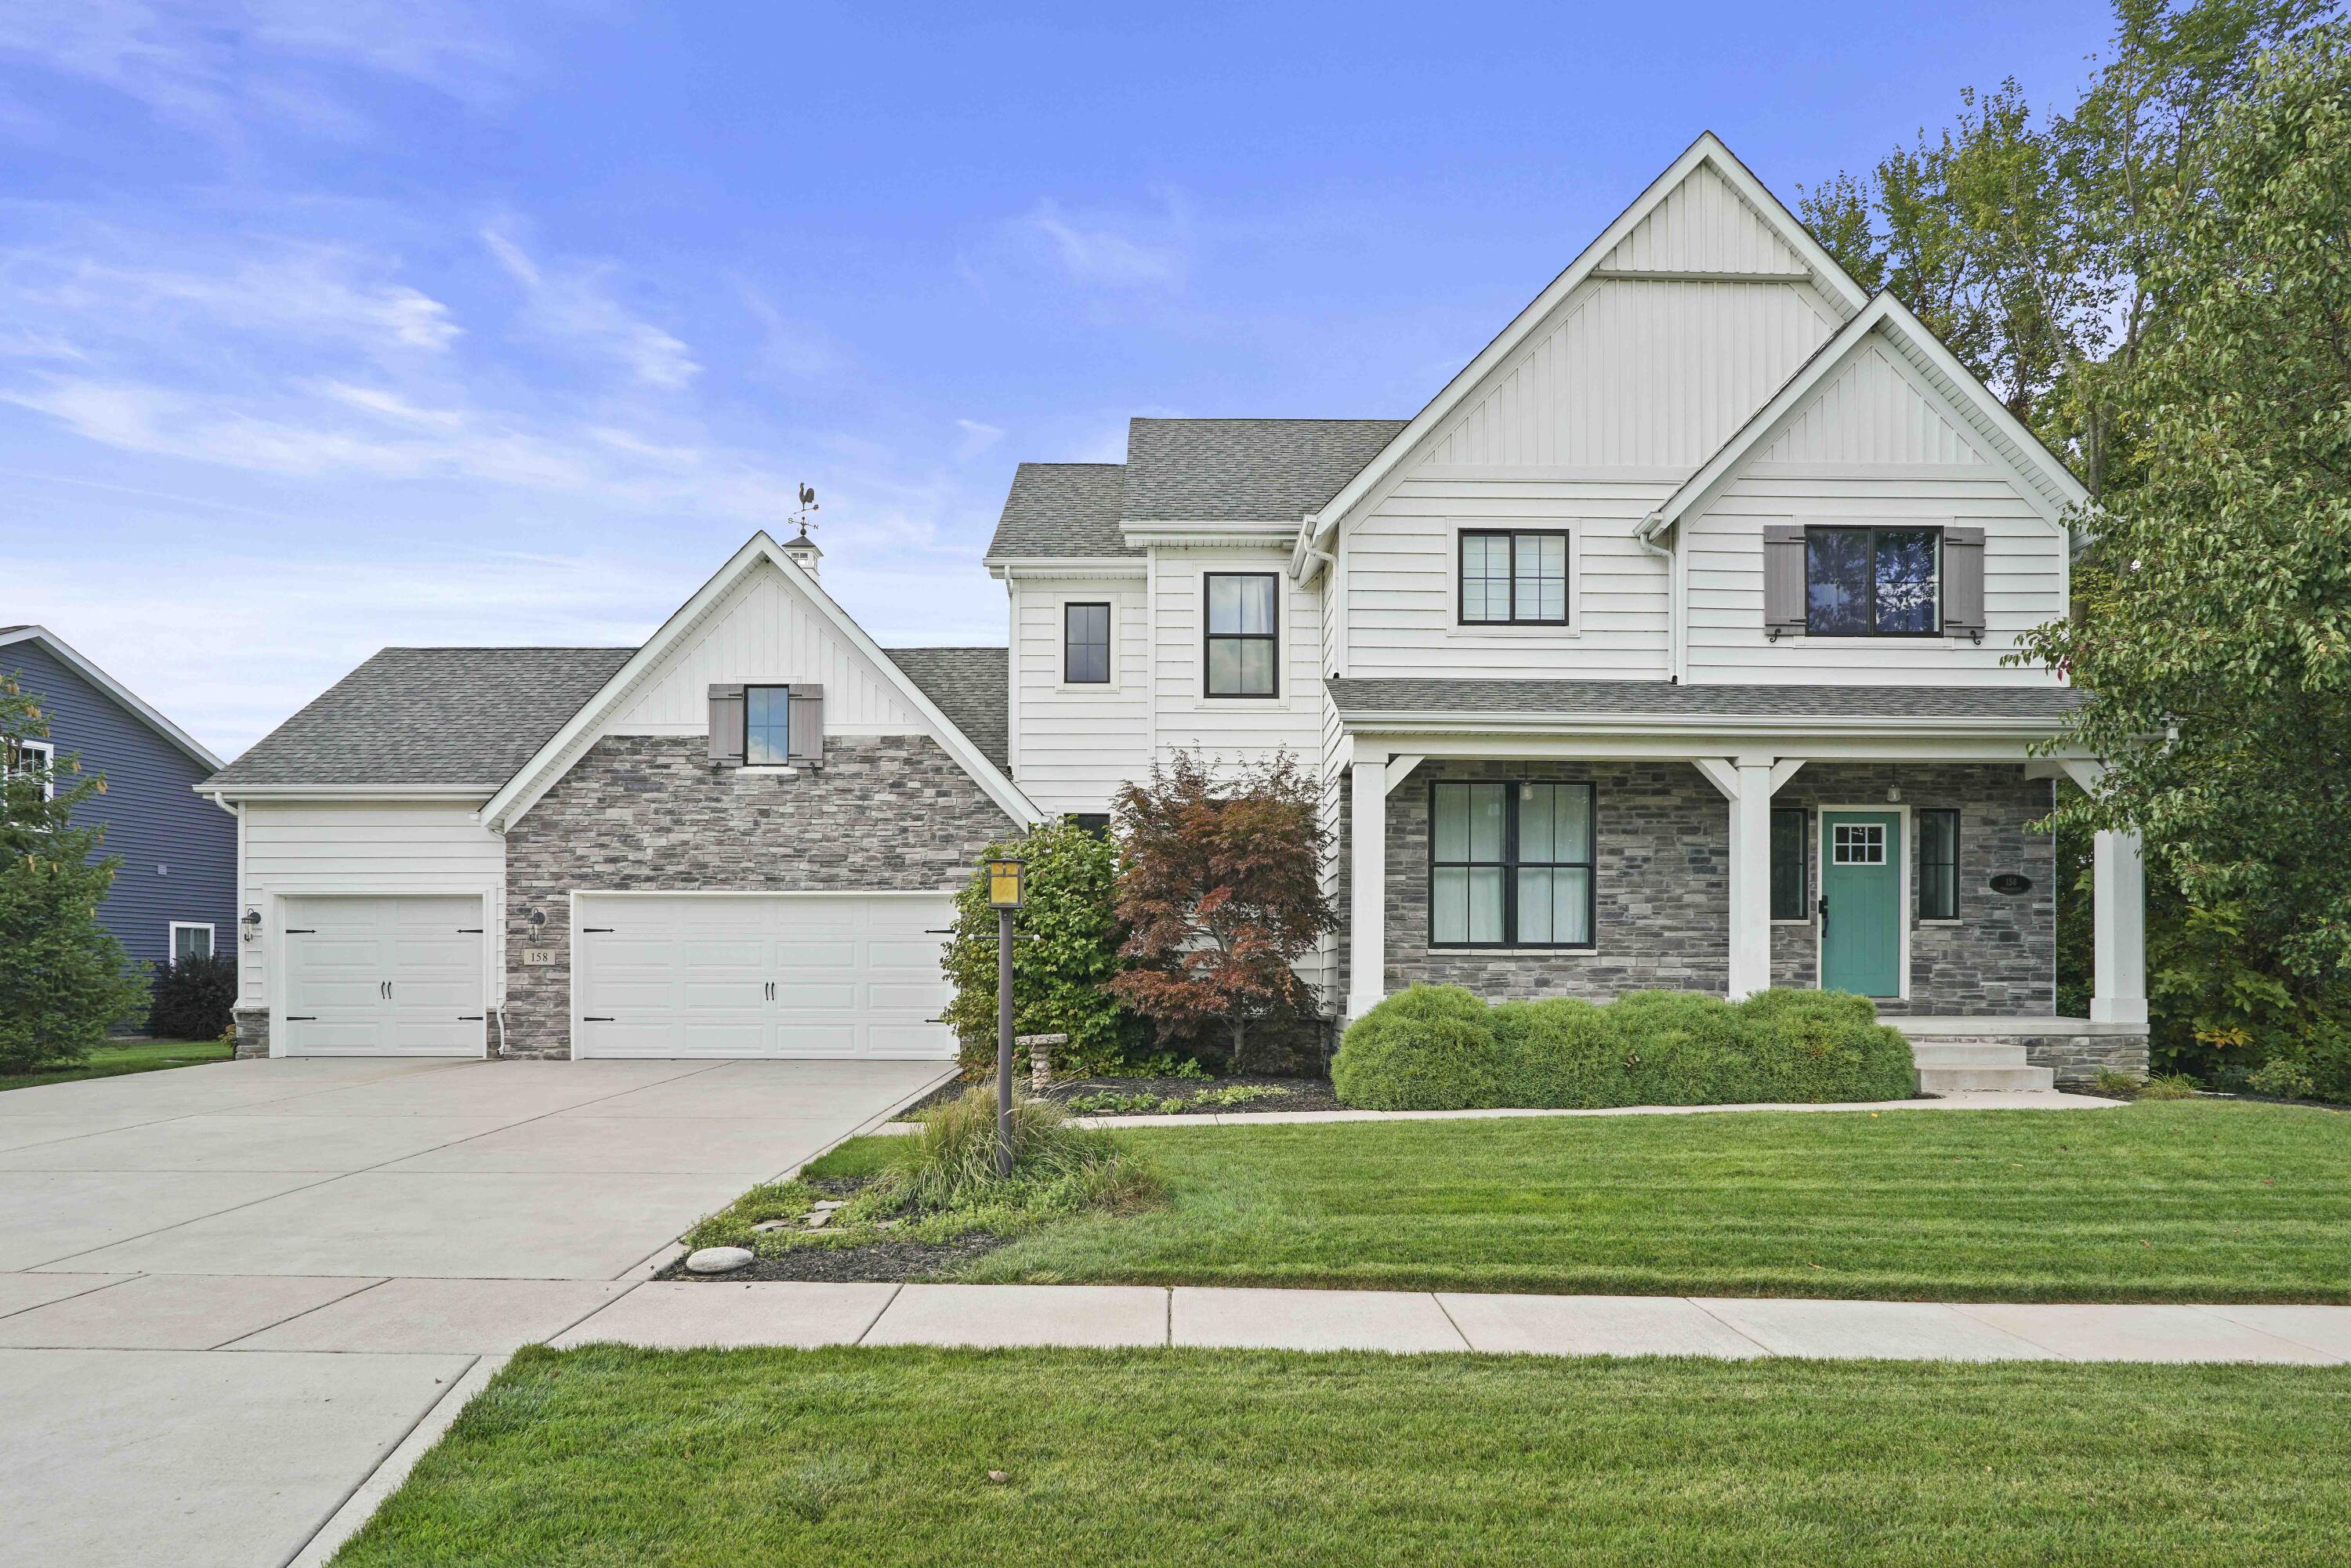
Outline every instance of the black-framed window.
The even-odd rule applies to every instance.
[[[1771,858],[1770,919],[1776,920],[1803,920],[1809,918],[1808,873],[1809,812],[1802,809],[1774,809],[1771,814]]]
[[[1923,919],[1955,919],[1959,917],[1959,812],[1954,809],[1934,809],[1917,811],[1919,917]]]
[[[783,766],[789,762],[789,687],[782,685],[753,685],[745,687],[745,738],[744,759],[746,766]]]
[[[1207,607],[1205,661],[1205,693],[1211,697],[1278,696],[1278,575],[1271,573],[1208,573],[1204,575]]]
[[[1108,684],[1111,679],[1111,606],[1107,603],[1071,602],[1064,604],[1064,682],[1070,684]]]
[[[1431,785],[1429,944],[1436,946],[1591,947],[1594,930],[1594,788],[1590,783],[1437,781]]]
[[[1806,569],[1806,630],[1808,634],[1828,636],[1934,636],[1941,632],[1941,530],[1934,528],[1808,528],[1805,532]]]
[[[1567,530],[1463,530],[1459,534],[1459,622],[1464,624],[1567,624],[1569,548]]]
[[[1107,839],[1110,833],[1111,815],[1105,812],[1098,813],[1078,812],[1066,814],[1068,821],[1080,831],[1100,839]]]

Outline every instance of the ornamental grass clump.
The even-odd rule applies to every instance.
[[[1737,1004],[1693,992],[1634,992],[1604,1006],[1571,998],[1491,1005],[1459,987],[1416,987],[1382,1002],[1351,1028],[1332,1067],[1333,1086],[1343,1103],[1368,1109],[1593,1108],[1646,1104],[1851,1102],[1909,1097],[1917,1085],[1909,1045],[1897,1031],[1878,1023],[1869,999],[1836,993],[1771,990]]]

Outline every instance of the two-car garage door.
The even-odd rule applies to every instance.
[[[573,962],[574,1054],[580,1057],[949,1059],[956,1050],[952,1032],[937,1020],[952,995],[941,971],[942,930],[952,922],[952,896],[939,892],[844,894],[580,894],[576,904]]]

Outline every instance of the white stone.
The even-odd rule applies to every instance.
[[[766,1233],[788,1228],[792,1223],[786,1219],[778,1218],[759,1222],[751,1227],[756,1233]]]
[[[810,1212],[820,1213],[829,1213],[846,1207],[846,1200],[820,1200],[812,1204]]]
[[[810,1214],[806,1223],[809,1229],[821,1228],[826,1226],[831,1218],[831,1211],[820,1211]]]
[[[716,1247],[698,1249],[688,1256],[684,1266],[689,1272],[699,1274],[716,1274],[734,1270],[753,1263],[755,1255],[750,1249],[737,1247]]]

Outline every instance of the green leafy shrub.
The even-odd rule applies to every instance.
[[[2149,1076],[2138,1088],[2136,1097],[2145,1100],[2164,1101],[2193,1098],[2201,1092],[2201,1084],[2195,1079],[2183,1073],[2157,1073]]]
[[[1385,1000],[1350,1028],[1332,1071],[1342,1102],[1368,1109],[1597,1108],[1623,1105],[1837,1102],[1905,1098],[1916,1092],[1912,1053],[1899,1032],[1878,1023],[1868,999],[1833,993],[1770,990],[1735,1005],[1697,993],[1635,991],[1604,1006],[1570,998],[1489,1005],[1459,987],[1417,987]]]
[[[1334,1088],[1343,1103],[1367,1109],[1463,1109],[1503,1103],[1506,1067],[1487,1004],[1464,988],[1416,987],[1384,1000],[1351,1027],[1332,1068]]]
[[[1127,933],[1115,913],[1118,854],[1113,844],[1064,820],[1041,825],[1022,839],[989,845],[987,858],[1015,856],[1026,862],[1025,903],[1014,922],[1022,937],[1015,955],[1015,1030],[1020,1034],[1067,1033],[1070,1041],[1051,1050],[1052,1068],[1061,1077],[1090,1077],[1119,1070],[1144,1037],[1144,1026],[1102,987],[1127,967],[1118,953]],[[956,991],[944,1016],[958,1035],[964,1075],[974,1080],[993,1072],[997,1049],[998,913],[987,905],[984,868],[977,868],[956,897],[954,932],[944,963]]]
[[[2315,1081],[2308,1070],[2299,1061],[2282,1057],[2264,1062],[2247,1076],[2248,1086],[2256,1093],[2277,1098],[2300,1099],[2312,1097],[2316,1090]]]
[[[154,971],[149,1009],[148,1031],[159,1040],[215,1040],[232,1027],[237,980],[235,959],[226,954],[191,957],[162,965]]]
[[[2098,1093],[2126,1098],[2136,1098],[2145,1081],[2138,1074],[2105,1068],[2096,1073],[2094,1082]]]

